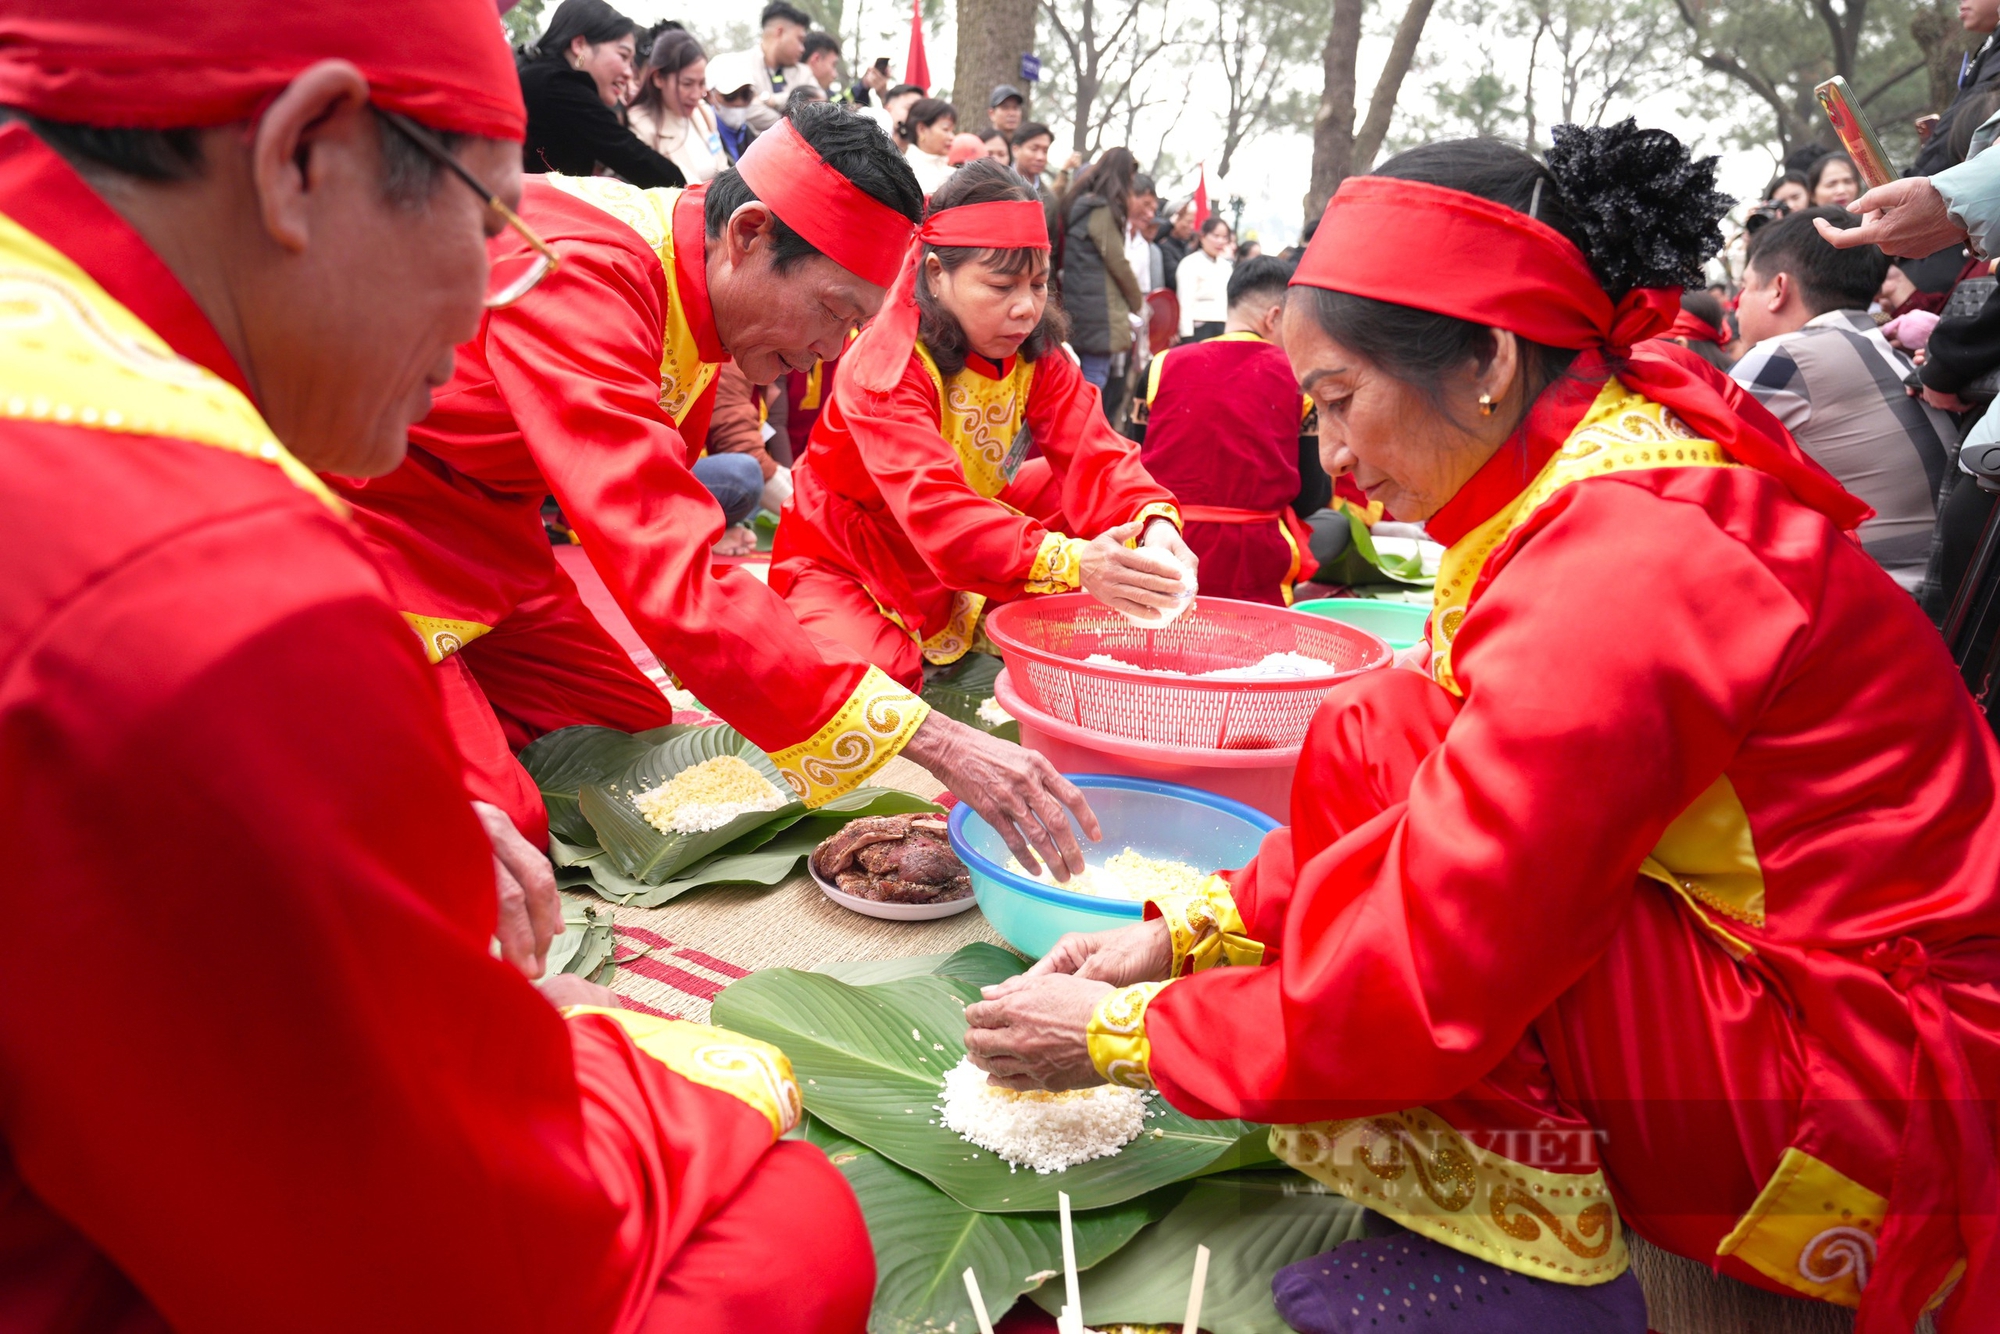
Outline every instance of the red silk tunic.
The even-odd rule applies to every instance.
[[[1299,442],[1306,405],[1284,350],[1252,333],[1239,332],[1172,348],[1154,357],[1148,373],[1146,434],[1142,456],[1150,473],[1171,489],[1182,505],[1188,543],[1199,558],[1203,594],[1283,605],[1290,603],[1293,583],[1318,569],[1306,547],[1310,535],[1289,508],[1300,493]]]
[[[677,1265],[734,1266],[738,1293],[755,1294],[761,1262],[718,1253],[712,1228],[750,1198],[763,1202],[755,1226],[842,1237],[825,1271],[870,1270],[857,1212],[822,1158],[816,1171],[779,1145],[769,1106],[676,1073],[646,1052],[699,1026],[581,1012],[567,1022],[487,947],[496,921],[491,850],[468,808],[433,677],[360,541],[315,480],[272,440],[221,340],[167,267],[63,162],[17,123],[0,129],[0,251],[14,314],[0,347],[0,836],[10,861],[0,891],[11,928],[0,939],[0,1329],[130,1332],[630,1330],[652,1313],[722,1321],[675,1290]]]
[[[1851,1304],[1895,1264],[1921,1303],[1968,1253],[1993,1292],[1994,1100],[2000,1093],[2000,752],[1927,620],[1850,538],[1767,475],[1737,464],[1613,382],[1577,427],[1595,386],[1548,395],[1519,448],[1502,449],[1429,523],[1449,548],[1438,582],[1429,698],[1371,714],[1330,697],[1301,763],[1290,828],[1273,833],[1215,910],[1243,963],[1264,943],[1266,966],[1213,968],[1143,997],[1122,1049],[1183,1111],[1320,1125],[1295,1141],[1317,1157],[1349,1135],[1425,1133],[1467,1162],[1462,1195],[1428,1178],[1414,1217],[1438,1237],[1558,1278],[1615,1239],[1600,1216],[1568,1252],[1521,1210],[1474,1219],[1450,1213],[1488,1188],[1466,1137],[1493,1126],[1598,1128],[1614,1195],[1650,1235],[1673,1235],[1677,1201],[1733,1164],[1748,1165],[1741,1192],[1703,1243],[1780,1287]],[[1677,1107],[1719,1128],[1691,1153],[1637,1154],[1646,1118]],[[1344,1188],[1380,1192],[1396,1154],[1381,1142],[1349,1158]],[[1360,803],[1373,755],[1412,750],[1403,788]],[[1475,1118],[1404,1113],[1452,1103],[1486,1088]],[[1579,1029],[1563,1019],[1581,994],[1592,1008]]]
[[[772,587],[785,592],[803,563],[832,568],[861,584],[880,609],[925,644],[927,659],[948,663],[965,653],[984,603],[1078,588],[1077,551],[1085,538],[1151,513],[1176,518],[1172,495],[1146,472],[1135,444],[1113,431],[1103,418],[1097,391],[1060,350],[1031,363],[1016,356],[997,366],[975,356],[958,374],[943,377],[920,341],[895,389],[884,395],[859,391],[847,377],[836,381],[814,430],[773,552]]]
[[[561,256],[560,268],[514,306],[488,314],[426,419],[411,431],[411,459],[389,477],[339,487],[388,573],[392,596],[438,662],[492,633],[482,652],[506,652],[513,620],[551,598],[575,599],[574,587],[556,567],[537,514],[543,498],[553,493],[600,575],[640,637],[701,702],[767,750],[801,796],[814,805],[855,785],[897,752],[925,715],[925,707],[850,652],[803,629],[776,595],[742,567],[712,567],[708,550],[725,526],[722,512],[692,472],[713,404],[716,367],[726,359],[708,301],[701,189],[643,191],[606,178],[529,177],[521,215]],[[586,679],[549,683],[549,698],[509,741],[517,747],[539,730],[580,721],[631,727],[622,682],[607,682],[600,707]],[[562,634],[521,648],[526,667],[566,657]],[[495,242],[497,260],[513,257],[523,244],[504,237]],[[523,775],[527,820],[540,804]]]

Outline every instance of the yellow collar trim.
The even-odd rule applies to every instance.
[[[1505,507],[1448,549],[1441,559],[1430,626],[1433,678],[1454,695],[1464,695],[1451,670],[1451,647],[1469,609],[1472,591],[1491,552],[1527,522],[1536,510],[1562,488],[1588,478],[1620,472],[1673,467],[1739,467],[1717,444],[1697,437],[1675,414],[1612,379],[1608,380],[1590,409],[1541,472]]]
[[[12,219],[0,213],[0,418],[54,423],[111,433],[177,439],[218,448],[277,467],[297,486],[343,516],[347,507],[306,467],[286,450],[246,396],[218,375],[181,356],[70,259]]]
[[[678,427],[717,374],[719,363],[703,362],[686,316],[677,280],[672,223],[674,209],[683,191],[678,188],[643,189],[608,177],[579,177],[551,174],[544,178],[550,185],[601,210],[632,228],[657,255],[663,270],[668,303],[663,331],[660,405]]]
[[[1034,363],[1018,356],[1009,374],[997,380],[965,371],[948,378],[943,376],[927,348],[919,341],[915,350],[937,390],[940,407],[939,431],[953,447],[969,484],[982,496],[994,499],[1008,484],[1004,462],[1023,424],[1032,384]]]

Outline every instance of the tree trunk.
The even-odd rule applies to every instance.
[[[1393,39],[1389,54],[1372,95],[1367,115],[1354,141],[1350,169],[1363,173],[1370,169],[1388,131],[1401,84],[1409,71],[1429,14],[1433,7],[1433,0],[1411,0]]]
[[[1003,83],[1019,88],[1025,97],[1033,95],[1033,86],[1022,83],[1020,71],[1021,57],[1034,51],[1037,10],[1036,0],[956,0],[957,36],[953,94],[961,128],[976,132],[985,128],[987,102],[994,87]],[[1024,119],[1031,118],[1024,105]]]
[[[1917,7],[1910,23],[1910,32],[1925,60],[1929,110],[1940,113],[1956,95],[1962,57],[1971,45],[1954,9],[1948,10],[1936,0],[1929,8]]]
[[[1333,0],[1330,30],[1323,51],[1323,92],[1314,122],[1310,187],[1303,203],[1307,220],[1318,218],[1340,181],[1349,174],[1353,163],[1357,81],[1356,65],[1363,17],[1363,0]]]

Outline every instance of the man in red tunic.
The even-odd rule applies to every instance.
[[[607,178],[531,177],[522,216],[560,255],[559,268],[517,304],[486,317],[396,473],[367,483],[337,483],[388,573],[392,596],[438,668],[472,794],[503,808],[532,841],[546,837],[544,804],[514,753],[541,733],[581,722],[639,731],[672,721],[670,703],[595,620],[553,557],[538,515],[551,493],[640,638],[699,700],[766,750],[800,798],[813,806],[855,787],[900,751],[931,770],[1007,835],[1017,853],[1082,865],[1063,807],[1095,831],[1081,796],[1043,759],[930,711],[913,693],[850,651],[802,628],[781,599],[744,568],[711,568],[709,553],[725,519],[691,469],[707,432],[719,364],[732,358],[753,384],[839,354],[851,330],[878,308],[922,209],[913,176],[873,125],[830,105],[810,106],[761,136],[733,170],[693,190],[641,190]],[[503,271],[532,258],[522,241],[503,238],[494,252]]]
[[[1185,539],[1199,558],[1203,594],[1288,606],[1294,583],[1311,578],[1318,566],[1309,550],[1310,535],[1293,504],[1301,498],[1301,431],[1307,409],[1279,336],[1290,267],[1276,257],[1258,256],[1237,266],[1229,281],[1226,330],[1218,337],[1175,347],[1155,357],[1148,370],[1142,458],[1149,473],[1176,496],[1186,528]],[[1315,491],[1325,485],[1315,459],[1310,472]],[[1309,514],[1325,499],[1311,496]]]
[[[470,810],[430,669],[317,468],[361,476],[389,469],[478,316],[488,269],[482,229],[507,225],[482,194],[515,195],[524,116],[506,47],[484,0],[410,0],[387,23],[356,3],[191,5],[99,0],[88,6],[13,3],[0,10],[0,104],[23,117],[0,127],[0,569],[0,838],[11,859],[0,890],[12,926],[0,943],[0,1329],[11,1331],[560,1331],[860,1328],[872,1284],[871,1250],[850,1193],[816,1149],[774,1140],[797,1116],[797,1090],[774,1050],[709,1028],[587,1006],[560,1012],[487,948],[496,924],[492,852]]]

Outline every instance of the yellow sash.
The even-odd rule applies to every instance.
[[[15,420],[42,421],[112,433],[184,440],[225,450],[277,467],[295,484],[341,515],[346,506],[284,448],[248,398],[221,377],[174,352],[169,345],[62,253],[5,215],[0,214],[0,416]]]

